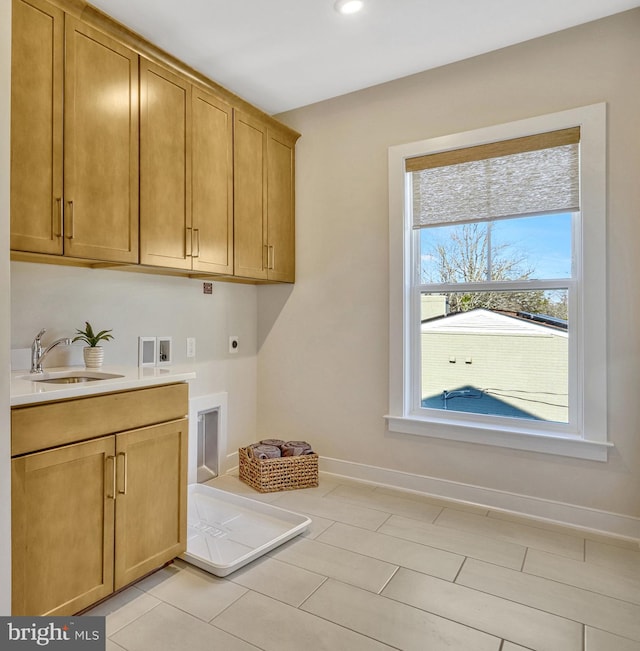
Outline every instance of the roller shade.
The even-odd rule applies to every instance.
[[[580,128],[567,129],[467,148],[448,151],[407,159],[405,169],[412,175],[413,203],[413,226],[417,228],[444,223],[495,219],[503,217],[579,210],[579,148]]]

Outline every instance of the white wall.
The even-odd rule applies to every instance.
[[[72,336],[87,320],[97,329],[113,329],[114,340],[105,343],[105,366],[112,364],[138,365],[138,336],[171,336],[173,341],[173,360],[175,365],[186,365],[196,371],[197,379],[190,382],[190,396],[228,391],[228,438],[230,451],[255,440],[257,352],[257,288],[251,285],[213,282],[213,295],[203,294],[203,280],[130,272],[17,262],[11,262],[11,342],[13,350],[28,348],[39,329],[46,328],[43,345],[59,337]],[[45,366],[82,364],[82,343],[78,342],[70,347],[56,347],[45,361]],[[186,337],[196,337],[196,359],[186,358]],[[239,353],[232,355],[227,352],[229,335],[238,335],[240,343]]]
[[[640,236],[640,86],[637,82],[640,57],[640,13],[640,9],[280,115],[281,119],[302,133],[297,149],[297,282],[291,293],[280,287],[259,288],[258,422],[261,433],[310,440],[322,456],[438,479],[443,486],[471,485],[494,492],[530,496],[545,504],[548,500],[640,518],[640,376],[639,297],[640,257],[637,253]],[[602,463],[386,432],[384,417],[388,407],[388,228],[387,151],[390,146],[601,102],[608,102],[608,300],[602,305],[608,316],[609,432],[615,446],[607,463]]]
[[[10,0],[0,0],[0,615],[10,615],[10,468],[9,369],[9,349],[10,329],[9,306],[10,291],[9,270],[9,175],[10,153],[9,145],[10,133],[10,42],[11,4]]]

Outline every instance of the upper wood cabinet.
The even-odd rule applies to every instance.
[[[294,158],[295,137],[270,127],[266,122],[236,111],[234,119],[234,275],[259,280],[293,282],[295,275]]]
[[[14,0],[12,10],[12,84],[11,107],[11,195],[11,249],[56,254],[63,254],[62,223],[63,179],[62,160],[63,133],[64,15],[62,11],[42,0]]]
[[[143,58],[140,65],[141,94],[140,183],[141,200],[140,209],[140,263],[182,269],[191,269],[191,232],[190,172],[191,88],[188,81]]]
[[[12,249],[106,261],[138,262],[138,56],[126,47],[41,0],[13,0],[12,62],[11,220],[11,245]]]
[[[98,263],[137,264],[144,268],[261,282],[294,282],[295,268],[294,151],[297,134],[162,51],[92,7],[72,0],[12,0],[11,250],[13,259],[87,265]]]
[[[197,87],[192,89],[192,232],[194,244],[192,250],[193,270],[226,274],[233,274],[233,120],[231,107],[224,101]]]
[[[98,31],[67,15],[65,26],[66,63],[65,80],[64,226],[65,254],[69,256],[121,262],[138,262],[138,56],[134,52]]]
[[[232,109],[228,104],[162,67],[142,58],[141,63],[141,208],[140,215],[141,263],[156,266],[230,275],[233,271],[233,243]]]

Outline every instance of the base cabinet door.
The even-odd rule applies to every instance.
[[[61,616],[76,613],[113,592],[114,483],[115,438],[111,436],[12,459],[12,614]]]
[[[122,587],[178,556],[186,550],[187,480],[187,439],[188,433],[187,418],[116,435],[117,485],[115,543],[115,590]]]

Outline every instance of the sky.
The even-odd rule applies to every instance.
[[[525,265],[535,270],[531,277],[538,279],[548,279],[567,278],[571,276],[571,261],[572,217],[570,213],[563,213],[538,216],[498,220],[492,222],[492,246],[508,245],[501,253],[511,258],[509,249],[513,251],[512,256],[517,257],[525,256],[526,260]],[[436,243],[449,241],[451,230],[460,226],[441,226],[421,230],[421,246],[422,268],[429,270],[432,258],[429,251]]]

